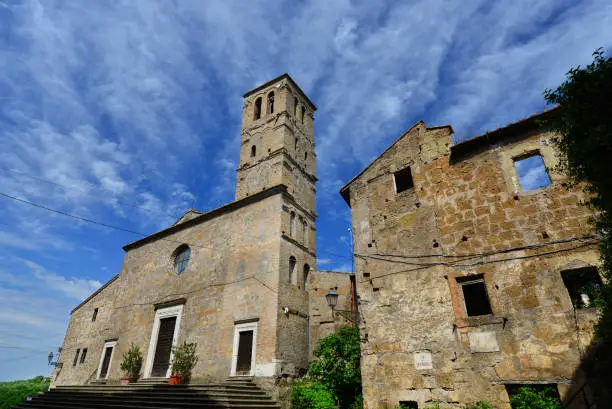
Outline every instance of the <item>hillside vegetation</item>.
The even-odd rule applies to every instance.
[[[7,382],[0,382],[0,409],[8,409],[26,399],[27,396],[34,396],[38,394],[46,392],[48,390],[50,383],[50,378],[39,376],[31,379]]]

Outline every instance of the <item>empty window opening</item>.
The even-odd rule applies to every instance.
[[[370,273],[363,273],[363,277],[366,278],[370,277]]]
[[[457,278],[457,282],[461,287],[463,294],[467,316],[479,316],[492,314],[492,310],[490,304],[484,279],[482,275],[472,276]]]
[[[80,359],[79,363],[82,364],[85,362],[87,354],[88,349],[86,348],[84,348],[81,355],[81,359]]]
[[[525,403],[537,401],[548,404],[546,407],[561,407],[561,402],[560,397],[556,383],[543,383],[541,384],[505,384],[506,390],[509,397],[511,406],[513,409],[520,408],[524,408]]]
[[[415,401],[400,401],[399,404],[399,408],[402,409],[418,409],[418,403]]]
[[[304,289],[306,289],[306,285],[308,281],[310,269],[310,267],[308,264],[304,264],[303,271],[303,277],[304,285]]]
[[[573,304],[574,308],[585,308],[602,306],[602,280],[596,268],[592,267],[583,268],[568,270],[561,273],[563,281],[566,287]]]
[[[304,220],[303,219],[302,228],[302,242],[304,246],[308,247],[308,241],[309,243],[308,236],[308,225],[306,221]]]
[[[256,99],[254,109],[254,120],[260,119],[262,110],[261,111],[262,105],[262,98],[260,97]]]
[[[295,233],[295,216],[296,218],[295,212],[291,212],[290,215],[290,236],[293,237],[294,237]]]
[[[295,270],[296,262],[296,258],[293,256],[292,255],[289,259],[289,274],[288,281],[290,284],[294,283]]]
[[[255,157],[256,155],[256,147],[254,144],[251,148],[251,157]]]
[[[294,148],[296,152],[298,149],[298,143],[299,139],[296,135],[294,143]]]
[[[274,113],[274,99],[275,97],[274,92],[270,92],[268,95],[268,113],[270,114]]]
[[[73,362],[73,366],[76,366],[78,362],[79,352],[80,354],[80,349],[77,349],[76,352]]]
[[[399,193],[414,187],[410,166],[405,168],[394,173],[394,177],[396,190],[396,193]]]
[[[91,321],[94,322],[96,321],[99,308],[95,308],[93,313]]]
[[[189,263],[190,257],[190,248],[187,246],[182,246],[176,251],[175,262],[175,269],[177,274],[182,274],[186,269]]]
[[[308,154],[306,151],[304,154],[304,160],[307,160],[308,156]]]
[[[294,114],[297,118],[298,116],[298,100],[296,96],[294,99]]]
[[[551,181],[546,169],[542,156],[537,153],[528,156],[515,159],[514,163],[518,176],[520,184],[522,190],[526,191],[531,190],[536,190],[551,185]]]
[[[304,122],[304,117],[305,111],[304,107],[300,106],[300,118],[302,125]]]

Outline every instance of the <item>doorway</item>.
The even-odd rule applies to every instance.
[[[170,377],[170,363],[172,359],[172,349],[176,344],[180,327],[180,323],[183,305],[180,305],[156,310],[152,333],[146,360],[144,375],[145,378],[154,377]]]
[[[231,372],[230,376],[253,376],[255,372],[255,365],[257,334],[257,321],[235,325]]]
[[[117,341],[109,341],[104,344],[98,370],[97,379],[107,379],[109,374],[110,369],[110,365],[112,361],[112,359]]]

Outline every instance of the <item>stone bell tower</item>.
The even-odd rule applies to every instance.
[[[240,159],[237,171],[236,201],[248,196],[274,186],[285,185],[290,193],[298,203],[314,216],[315,212],[315,191],[316,173],[313,125],[315,106],[287,73],[276,78],[244,94],[241,139]]]

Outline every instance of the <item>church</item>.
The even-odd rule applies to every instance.
[[[205,213],[191,209],[172,226],[124,246],[125,254],[121,272],[73,310],[57,366],[52,376],[54,386],[120,382],[122,354],[133,344],[140,346],[144,360],[141,379],[169,378],[172,346],[184,341],[197,343],[198,362],[192,374],[193,383],[238,376],[250,376],[263,379],[297,376],[305,372],[315,341],[345,322],[325,305],[325,295],[331,287],[339,293],[339,307],[356,308],[354,276],[345,273],[316,271],[316,160],[313,126],[315,106],[289,75],[284,74],[244,94],[239,165],[237,171],[235,201]]]

